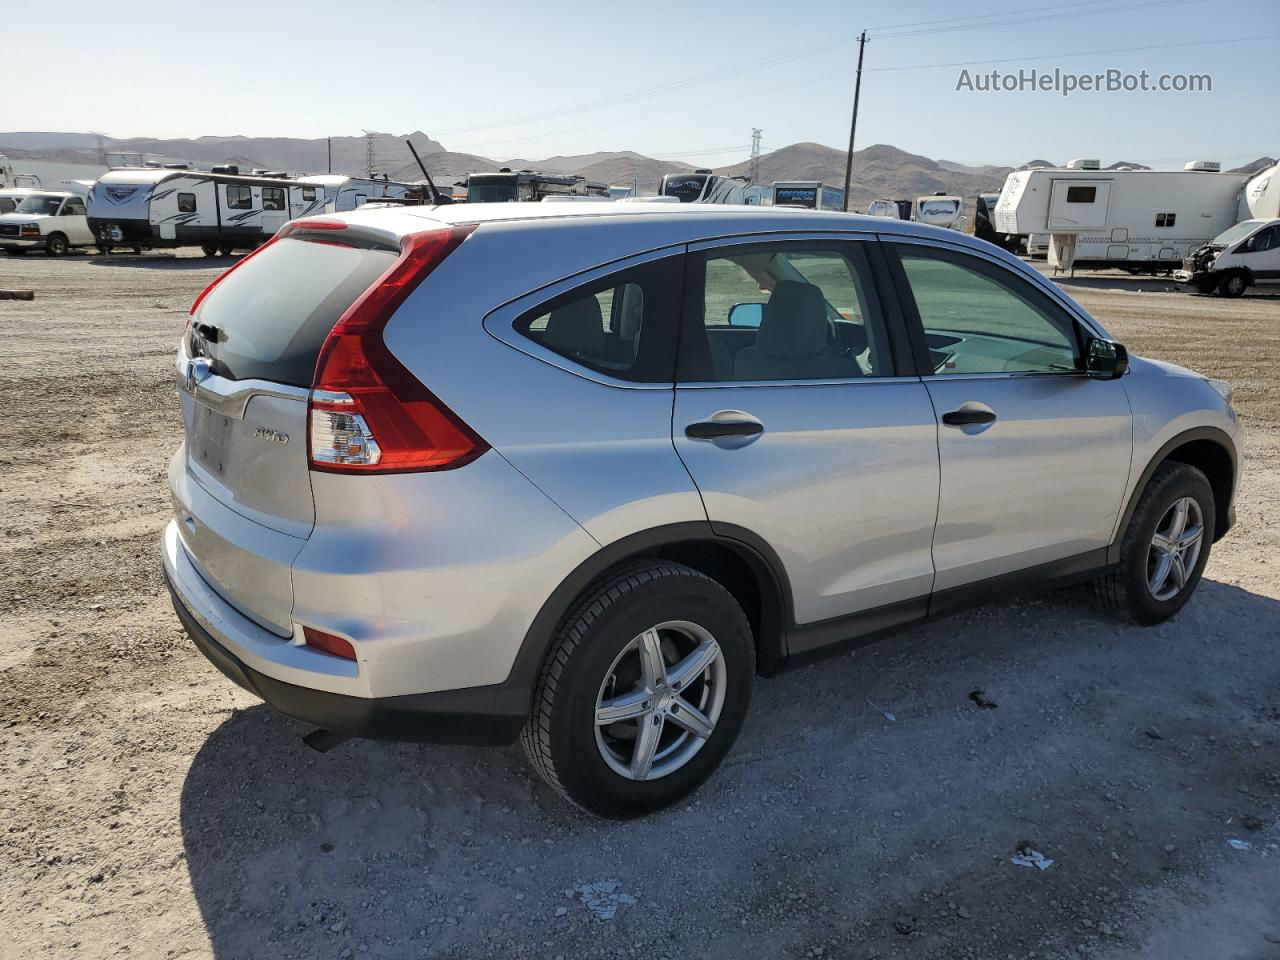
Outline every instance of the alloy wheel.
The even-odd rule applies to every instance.
[[[666,621],[643,631],[625,646],[606,673],[597,697],[594,716],[596,745],[607,765],[620,776],[637,781],[655,780],[675,772],[689,762],[712,735],[725,701],[727,673],[723,653],[714,637],[700,625],[685,621]]]
[[[1195,569],[1203,543],[1203,516],[1199,503],[1191,497],[1182,497],[1175,501],[1167,510],[1158,524],[1149,547],[1147,561],[1147,584],[1152,597],[1158,601],[1169,601],[1184,588]]]

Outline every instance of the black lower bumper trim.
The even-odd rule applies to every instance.
[[[436,743],[505,745],[514,741],[525,723],[525,716],[495,713],[498,685],[382,698],[362,698],[322,691],[280,681],[249,667],[220,644],[192,615],[170,581],[166,570],[166,580],[176,612],[186,632],[203,655],[227,677],[283,714],[335,733],[371,739]]]

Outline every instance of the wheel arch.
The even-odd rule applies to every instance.
[[[1234,442],[1226,432],[1214,427],[1200,427],[1182,432],[1165,442],[1150,460],[1130,494],[1108,553],[1108,561],[1114,564],[1120,561],[1120,546],[1139,498],[1156,470],[1161,464],[1171,461],[1184,463],[1195,467],[1205,474],[1213,490],[1215,503],[1214,541],[1219,540],[1230,528],[1234,522],[1233,497],[1238,469],[1238,455]]]
[[[543,604],[526,633],[509,675],[497,692],[499,711],[528,713],[540,669],[574,603],[592,582],[622,565],[646,558],[682,563],[714,579],[735,597],[751,624],[756,647],[757,672],[768,675],[777,671],[785,659],[785,626],[791,622],[791,590],[779,559],[764,541],[746,529],[698,521],[666,525],[630,535],[603,547],[566,576]]]

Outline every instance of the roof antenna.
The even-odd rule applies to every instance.
[[[452,204],[452,196],[446,198],[439,192],[425,166],[410,139],[405,141],[422,172],[430,189],[433,200],[433,204],[437,205]]]

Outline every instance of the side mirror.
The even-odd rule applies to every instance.
[[[764,304],[756,303],[741,303],[732,307],[728,315],[728,321],[731,326],[749,328],[759,328],[763,317]]]
[[[1129,362],[1126,348],[1121,344],[1101,338],[1090,337],[1086,344],[1085,370],[1090,377],[1099,380],[1115,380],[1123,376],[1128,370]]]

